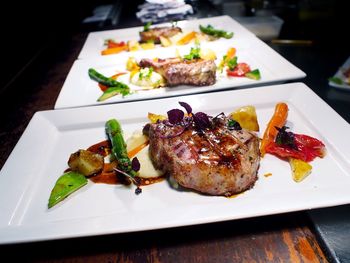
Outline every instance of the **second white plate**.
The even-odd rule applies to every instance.
[[[258,68],[261,73],[261,80],[254,80],[243,77],[228,77],[225,71],[222,73],[217,73],[217,79],[215,84],[211,86],[201,86],[203,87],[189,86],[166,87],[144,91],[138,91],[130,95],[123,97],[120,95],[115,96],[102,102],[96,101],[102,93],[96,81],[91,80],[88,75],[88,68],[94,68],[99,72],[107,76],[111,76],[121,71],[126,72],[126,62],[130,55],[115,55],[75,61],[68,75],[56,102],[55,109],[63,108],[87,106],[133,101],[198,93],[215,91],[224,89],[239,88],[253,86],[259,86],[274,83],[279,83],[289,80],[302,78],[306,76],[305,73],[293,65],[259,39],[254,37],[250,37],[246,39],[246,45],[241,46],[237,46],[235,41],[222,41],[203,43],[200,48],[215,50],[217,57],[216,64],[219,64],[223,56],[230,47],[235,47],[237,51],[238,62],[244,62],[251,66],[251,70]],[[188,54],[192,46],[175,47],[158,50],[150,50],[146,52],[138,52],[132,55],[138,60],[145,58],[163,58],[176,57],[177,53],[181,55]],[[134,88],[129,82],[127,75],[123,82]]]

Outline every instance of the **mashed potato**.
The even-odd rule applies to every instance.
[[[162,76],[156,72],[154,72],[152,68],[143,68],[136,72],[130,76],[130,82],[135,85],[138,86],[145,88],[156,88],[161,86],[164,84],[164,80]]]
[[[138,159],[140,163],[141,167],[139,171],[139,177],[144,178],[155,178],[159,177],[163,175],[162,171],[158,170],[155,169],[150,158],[149,153],[149,146],[147,146],[141,150],[136,156]],[[127,141],[127,150],[129,151],[144,143],[148,140],[147,136],[143,135],[141,131],[135,131],[132,135]]]

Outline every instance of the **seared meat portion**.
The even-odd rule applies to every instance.
[[[177,34],[182,32],[181,28],[177,27],[157,27],[150,29],[147,31],[140,32],[140,34],[141,42],[145,42],[152,41],[157,44],[160,43],[160,36],[166,37],[168,38],[173,36]]]
[[[234,130],[228,127],[228,120],[226,117],[211,118],[212,127],[204,130],[200,130],[192,123],[182,134],[183,125],[170,125],[165,121],[160,122],[150,125],[149,131],[150,147],[149,145],[150,155],[155,168],[162,170],[175,179],[178,183],[184,187],[196,190],[203,193],[211,195],[221,195],[228,196],[242,192],[252,187],[257,179],[257,173],[260,159],[259,150],[259,139],[255,134],[246,130]]]
[[[168,86],[185,85],[203,86],[207,85],[211,85],[215,84],[216,80],[216,66],[213,60],[203,60],[199,59],[195,60],[183,60],[179,58],[171,58],[167,59],[159,59],[156,61],[149,59],[142,59],[139,64],[142,67],[153,67],[154,70],[165,78]]]

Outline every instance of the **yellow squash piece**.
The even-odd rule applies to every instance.
[[[150,43],[141,43],[140,45],[142,49],[146,50],[153,49],[155,48],[155,44],[152,42],[148,42]]]
[[[209,49],[200,49],[200,56],[202,59],[209,60],[216,60],[217,57],[216,56],[215,52],[213,50]]]
[[[259,131],[259,124],[258,124],[256,111],[254,106],[244,106],[239,108],[230,114],[230,118],[238,122],[242,128],[252,131]]]
[[[294,181],[299,182],[300,182],[304,179],[310,174],[312,170],[312,166],[308,163],[299,159],[289,158],[289,163],[291,167],[292,171],[292,176]]]
[[[148,115],[148,119],[149,119],[151,123],[155,123],[159,120],[164,120],[168,118],[166,116],[152,113],[149,112]]]

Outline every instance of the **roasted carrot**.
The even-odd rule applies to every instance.
[[[196,33],[197,32],[193,31],[187,34],[183,37],[177,42],[177,45],[183,45],[188,44],[191,40],[195,39],[196,35]]]
[[[230,59],[234,57],[236,53],[236,48],[233,47],[229,48],[229,49],[226,54],[226,59]]]
[[[104,50],[101,51],[101,55],[106,55],[115,54],[119,53],[123,51],[127,51],[128,49],[127,45],[124,45],[120,46],[112,48],[108,48]]]
[[[133,149],[128,152],[128,157],[131,158],[133,157],[144,148],[149,144],[149,143],[148,139],[147,141],[139,145]]]
[[[260,146],[260,152],[262,157],[264,156],[266,151],[265,152],[266,147],[269,143],[274,141],[277,135],[278,131],[275,127],[281,128],[284,126],[287,120],[288,112],[288,105],[285,103],[277,103],[275,107],[275,111],[273,115],[268,124],[263,136]]]

